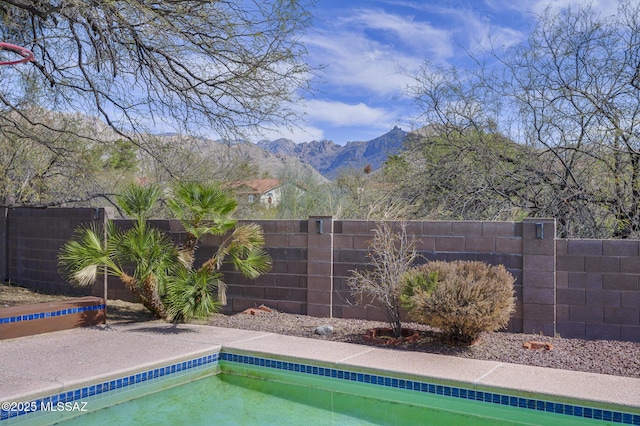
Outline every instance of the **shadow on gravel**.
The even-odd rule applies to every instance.
[[[405,343],[395,346],[389,346],[382,344],[378,344],[366,341],[363,337],[366,330],[361,333],[346,334],[339,336],[330,336],[327,340],[332,340],[377,347],[387,348],[397,350],[424,352],[429,353],[452,356],[462,356],[472,350],[469,346],[453,345],[442,341],[440,334],[434,331],[420,331],[420,337],[417,341]],[[319,336],[313,336],[317,338],[323,338]]]

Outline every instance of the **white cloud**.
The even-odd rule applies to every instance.
[[[298,112],[304,115],[305,122],[296,127],[290,128],[284,127],[261,131],[259,135],[255,135],[251,140],[274,140],[280,138],[286,138],[298,143],[333,138],[336,143],[341,143],[351,140],[365,140],[371,135],[371,139],[389,130],[398,123],[399,112],[388,108],[372,107],[361,102],[352,104],[334,100],[310,99],[297,106]],[[331,134],[327,135],[329,129]]]
[[[527,35],[521,31],[507,26],[498,25],[470,10],[460,10],[457,13],[463,24],[464,31],[467,35],[468,48],[473,52],[490,50],[492,48],[507,48],[517,44],[526,39]]]
[[[519,14],[527,26],[517,30],[512,28],[503,27],[495,33],[497,42],[493,45],[501,45],[506,47],[525,40],[531,30],[536,24],[537,19],[545,14],[548,8],[553,14],[569,8],[586,7],[590,7],[595,13],[605,17],[612,16],[616,16],[621,2],[614,0],[592,0],[588,1],[582,0],[538,0],[524,1],[502,0],[484,0],[489,9],[495,12],[513,11]]]
[[[617,14],[617,10],[619,5],[619,1],[603,0],[593,0],[589,3],[584,1],[576,0],[536,0],[530,7],[531,11],[538,15],[542,15],[547,7],[549,7],[554,10],[566,9],[568,7],[591,5],[592,9],[604,15],[613,15]]]
[[[395,114],[388,110],[381,108],[375,108],[368,106],[363,103],[353,104],[347,104],[339,101],[317,100],[311,100],[306,102],[304,109],[309,121],[322,123],[332,127],[344,127],[365,126],[373,128],[387,128],[395,121]]]
[[[342,87],[343,95],[348,95],[347,90],[357,90],[374,97],[387,97],[401,94],[404,88],[410,81],[400,70],[416,71],[426,58],[439,62],[447,59],[453,52],[450,35],[445,31],[436,29],[427,23],[414,21],[412,17],[404,17],[377,10],[359,10],[354,14],[335,20],[322,30],[306,37],[305,42],[315,62],[325,66],[322,78],[330,85]]]
[[[591,5],[592,9],[606,16],[616,14],[620,2],[608,0],[592,0],[588,1],[582,0],[539,0],[525,1],[503,0],[485,0],[486,5],[494,10],[513,10],[518,12],[528,18],[533,18],[532,14],[538,16],[542,15],[547,8],[554,10],[561,10],[570,7]]]
[[[487,7],[483,7],[479,2],[443,2],[439,3],[404,0],[387,0],[389,4],[411,9],[424,16],[429,16],[434,24],[432,33],[428,33],[432,43],[435,39],[440,41],[443,53],[449,50],[449,54],[439,57],[455,60],[455,56],[465,55],[459,48],[460,43],[466,49],[474,51],[479,48],[486,49],[492,44],[496,46],[510,46],[524,39],[525,28],[516,27],[522,23],[510,20],[500,21],[495,18],[499,15],[505,16],[505,11],[514,10],[523,15],[530,14],[530,10],[522,5],[530,5],[527,1],[501,0],[483,0]],[[408,36],[416,39],[414,31],[408,31]],[[446,30],[438,29],[445,26]],[[466,44],[462,42],[466,39]]]
[[[308,45],[316,50],[316,59],[325,66],[321,77],[330,85],[342,86],[343,94],[348,95],[348,90],[360,90],[373,96],[386,96],[398,94],[407,82],[407,78],[399,73],[400,68],[414,69],[422,63],[422,58],[411,57],[358,35],[350,34],[345,34],[335,38],[318,38],[308,41]]]
[[[369,30],[379,31],[382,37],[387,39],[391,45],[395,44],[414,53],[425,54],[443,60],[453,55],[453,49],[450,31],[436,28],[427,22],[415,21],[414,16],[401,16],[378,10],[361,10],[344,21],[345,26],[359,28],[364,31]]]

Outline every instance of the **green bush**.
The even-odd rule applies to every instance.
[[[513,291],[514,277],[501,265],[493,266],[477,261],[456,261],[450,262],[434,261],[416,268],[412,273],[422,278],[409,277],[403,294],[405,303],[411,317],[418,321],[441,330],[445,338],[456,343],[469,344],[476,340],[482,331],[496,331],[506,326],[514,309],[515,301]]]
[[[437,285],[438,279],[438,271],[429,270],[429,264],[422,264],[424,265],[415,266],[408,270],[403,277],[401,298],[402,306],[407,309],[411,310],[413,305],[413,297],[418,293],[420,293],[422,298],[430,295]]]

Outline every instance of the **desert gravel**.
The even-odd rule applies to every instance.
[[[438,333],[424,325],[408,323],[402,325],[420,330],[420,339],[414,343],[404,343],[400,346],[396,346],[393,350],[402,350],[426,352],[467,358],[561,369],[640,378],[640,343],[608,340],[589,341],[585,340],[501,332],[493,332],[483,333],[478,343],[469,347],[444,344],[439,338]],[[254,330],[294,336],[346,342],[358,344],[369,344],[362,339],[362,335],[368,330],[375,327],[386,327],[386,323],[353,319],[321,318],[283,313],[273,312],[258,312],[254,315],[243,313],[232,315],[216,314],[208,320],[207,324],[215,326]],[[524,348],[523,344],[530,341],[549,343],[553,346],[552,350],[533,350]],[[325,336],[315,334],[315,328],[324,325],[331,325],[334,329],[333,335]]]
[[[438,338],[438,334],[425,325],[407,323],[403,326],[420,330],[421,337],[417,342],[404,344],[393,349],[427,352],[469,358],[596,373],[640,378],[640,343],[608,340],[588,341],[578,339],[554,338],[537,335],[529,335],[500,332],[483,334],[478,344],[470,347],[453,346],[442,343]],[[208,319],[207,323],[216,326],[255,330],[288,335],[361,344],[368,344],[362,339],[362,335],[371,328],[385,326],[385,323],[351,319],[321,318],[283,313],[273,312],[261,312],[256,315],[242,314],[229,315],[217,314]],[[15,286],[0,284],[0,307],[64,299],[70,296],[44,295]],[[108,323],[131,322],[140,322],[153,320],[152,316],[139,304],[113,300],[108,300]],[[553,344],[553,350],[528,350],[523,348],[523,344],[530,341],[536,341]],[[327,337],[313,333],[317,326],[331,325],[335,332]]]

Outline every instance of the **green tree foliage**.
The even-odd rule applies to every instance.
[[[519,196],[526,193],[528,185],[520,171],[535,158],[523,147],[519,146],[500,135],[472,129],[463,131],[454,128],[440,134],[431,128],[428,132],[410,134],[406,141],[403,153],[388,159],[383,168],[383,179],[395,189],[394,195],[412,207],[408,210],[414,218],[438,220],[516,220],[520,213]]]
[[[219,143],[205,139],[191,137],[184,135],[163,136],[147,137],[147,143],[152,147],[152,153],[140,151],[140,175],[149,181],[162,185],[171,186],[175,181],[196,182],[223,181],[229,183],[257,177],[259,168],[255,164],[255,160],[238,148],[238,144],[234,145]]]
[[[473,177],[477,184],[470,186],[469,199],[475,202],[476,194],[485,192],[482,198],[491,204],[483,218],[494,217],[496,209],[491,199],[506,203],[498,211],[513,206],[522,214],[539,217],[555,217],[558,221],[558,232],[560,237],[638,237],[640,233],[640,165],[638,129],[640,117],[640,81],[638,72],[640,61],[640,5],[633,1],[620,1],[617,15],[601,16],[587,4],[560,10],[549,9],[539,17],[537,25],[526,42],[502,51],[493,51],[489,66],[477,59],[478,68],[471,70],[443,70],[427,65],[416,77],[416,83],[410,91],[421,111],[420,122],[437,126],[438,132],[445,143],[456,147],[461,134],[489,154],[480,157],[469,142],[460,153],[472,162],[482,175]],[[503,149],[492,150],[490,144],[498,142],[501,137],[518,143],[505,154]],[[455,162],[465,167],[461,158]]]
[[[40,109],[39,114],[41,120],[65,128],[64,132],[43,128],[24,137],[20,134],[0,133],[0,199],[8,201],[15,205],[47,206],[73,203],[81,205],[91,202],[99,204],[101,198],[110,198],[133,180],[137,171],[137,147],[127,140],[108,140],[112,136],[112,132],[102,133],[99,128],[77,116],[51,113]]]
[[[42,111],[65,112],[76,111],[107,124],[121,141],[103,148],[112,154],[110,167],[130,169],[137,157],[129,157],[125,141],[136,146],[138,159],[147,156],[157,160],[142,177],[161,182],[155,175],[168,174],[172,180],[186,178],[200,168],[188,168],[189,162],[176,163],[173,159],[186,159],[187,153],[175,145],[164,146],[152,135],[164,132],[192,135],[208,134],[231,140],[248,137],[265,129],[296,124],[299,117],[294,106],[301,90],[306,90],[310,70],[304,58],[306,54],[301,36],[310,24],[313,0],[219,1],[187,0],[146,2],[121,0],[97,2],[16,0],[0,3],[0,39],[23,46],[33,51],[36,60],[21,65],[0,67],[0,139],[28,145],[32,149],[65,154],[55,142],[62,139],[93,149],[99,144],[110,145],[109,141],[67,126],[67,120],[52,120]],[[67,173],[83,174],[79,163],[65,164]],[[21,187],[24,176],[17,176],[12,184]],[[97,187],[93,194],[110,191]]]
[[[285,168],[278,175],[279,182],[283,182],[280,197],[280,201],[274,210],[276,219],[305,219],[313,215],[332,215],[334,203],[334,195],[331,190],[331,185],[326,182],[321,182],[308,171],[291,168]]]
[[[365,170],[346,169],[341,171],[334,183],[334,214],[338,217],[348,219],[389,220],[402,220],[408,218],[413,208],[410,201],[402,198],[402,194],[398,190],[397,185],[404,176],[400,173],[396,173],[397,180],[391,180],[388,175],[381,175],[377,173],[370,173]]]
[[[132,185],[118,199],[119,207],[134,219],[130,229],[122,231],[115,228],[110,221],[105,231],[93,228],[80,228],[76,239],[68,242],[62,249],[59,256],[61,266],[67,271],[72,282],[82,285],[90,285],[105,268],[108,274],[118,277],[140,300],[147,309],[159,318],[180,321],[196,317],[204,317],[216,311],[220,304],[226,304],[225,285],[221,271],[222,266],[228,263],[247,277],[254,278],[270,270],[271,260],[264,250],[264,238],[261,228],[254,224],[241,225],[230,218],[236,206],[234,199],[219,186],[189,183],[179,185],[167,202],[169,207],[184,226],[187,236],[183,245],[177,246],[167,235],[150,225],[148,220],[162,193],[159,186],[143,187]],[[222,242],[215,253],[201,265],[194,266],[195,253],[200,239],[207,234],[223,236]]]
[[[126,172],[134,170],[137,170],[138,164],[139,163],[137,157],[138,150],[136,146],[128,140],[119,139],[106,147],[106,157],[103,163],[103,169],[112,169],[121,172]]]
[[[368,209],[375,195],[373,194],[371,177],[359,170],[353,169],[341,170],[335,181],[336,186],[339,194],[340,204],[340,217],[347,218],[366,218]]]

